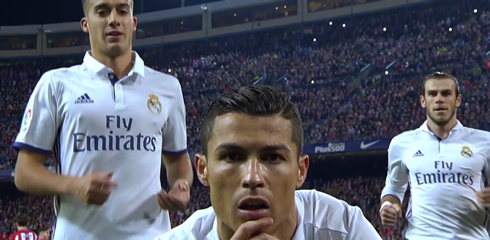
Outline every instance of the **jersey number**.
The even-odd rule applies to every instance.
[[[33,233],[27,233],[29,234],[24,233],[21,233],[21,239],[19,240],[35,240],[34,237]]]

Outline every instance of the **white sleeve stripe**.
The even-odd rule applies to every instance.
[[[51,150],[47,150],[36,147],[33,146],[25,143],[18,142],[14,142],[13,145],[14,148],[18,150],[24,149],[32,152],[48,156],[52,154],[52,152]]]

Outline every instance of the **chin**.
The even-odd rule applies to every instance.
[[[433,120],[436,125],[443,126],[449,123],[449,120],[447,119],[438,119],[434,121],[435,120]]]
[[[110,46],[108,50],[107,48],[107,52],[106,52],[108,56],[115,57],[122,55],[123,51],[121,47],[117,46]]]

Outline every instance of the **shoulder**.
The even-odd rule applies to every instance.
[[[181,88],[179,80],[175,77],[171,75],[158,71],[149,67],[145,66],[145,77],[144,75],[145,80],[148,80],[155,83],[159,83],[163,84],[167,87],[169,87],[175,90]]]
[[[334,231],[345,234],[348,234],[350,222],[359,215],[363,215],[361,209],[350,205],[346,202],[324,193],[314,190],[298,190],[296,193],[297,206],[300,205],[304,209],[303,220],[303,225],[312,225],[317,229],[324,229],[328,231]]]
[[[199,210],[193,213],[185,222],[178,226],[172,229],[168,232],[155,238],[154,240],[170,240],[199,239],[203,239],[212,231],[214,222],[216,216],[212,207],[210,207],[205,209]]]
[[[420,129],[417,129],[413,130],[405,131],[393,137],[390,143],[389,148],[389,149],[400,148],[404,148],[404,147],[412,145],[414,141],[414,139],[418,137],[422,132]]]
[[[490,159],[490,148],[487,147],[490,145],[490,132],[483,130],[466,127],[463,128],[464,133],[462,134],[464,134],[458,142],[459,144],[463,144],[464,145],[463,149],[468,148],[468,150],[472,149],[472,151],[478,152],[482,153],[485,157],[485,158]]]
[[[58,68],[46,71],[42,76],[45,77],[49,77],[54,79],[55,80],[62,80],[67,77],[72,76],[77,76],[84,73],[83,66],[81,65],[75,65],[71,67]]]
[[[80,77],[80,75],[86,74],[82,70],[80,65],[76,65],[71,67],[65,68],[60,68],[54,69],[47,71],[43,74],[42,75],[39,81],[39,84],[48,84],[53,86],[58,87],[64,83],[65,83],[71,78],[75,78]]]
[[[472,141],[479,142],[486,142],[490,141],[490,132],[488,131],[478,129],[467,127],[463,127],[463,130],[465,134],[471,137]]]

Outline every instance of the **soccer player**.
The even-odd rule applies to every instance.
[[[266,86],[248,86],[222,96],[211,105],[201,129],[201,138],[204,154],[195,156],[195,163],[200,181],[210,189],[212,207],[196,211],[186,222],[156,239],[174,240],[179,239],[185,240],[218,239],[226,240],[263,239],[302,239],[314,240],[367,239],[372,240],[381,239],[376,231],[363,215],[359,208],[350,206],[345,202],[314,190],[297,190],[305,180],[309,164],[308,155],[301,155],[303,147],[303,127],[299,112],[286,94]]]
[[[489,189],[484,187],[484,182],[488,180],[490,152],[490,132],[465,127],[456,119],[456,112],[461,103],[461,97],[457,79],[448,73],[436,72],[426,77],[420,101],[421,106],[427,111],[427,121],[418,129],[404,132],[393,138],[388,149],[388,174],[386,178],[386,184],[381,195],[381,204],[380,214],[383,225],[392,227],[402,215],[401,203],[408,184],[410,188],[411,196],[408,209],[405,215],[409,224],[403,237],[411,240],[450,239],[490,239],[487,231],[485,222],[487,218],[485,207],[490,207]]]
[[[36,233],[28,228],[27,225],[28,225],[28,221],[27,217],[23,215],[19,215],[18,217],[17,215],[17,232],[14,233],[10,235],[9,240],[38,240],[38,237]]]
[[[138,23],[133,14],[133,0],[84,0],[83,5],[85,16],[81,21],[81,27],[90,37],[91,51],[87,52],[81,65],[48,71],[41,77],[28,101],[19,133],[14,144],[19,151],[15,174],[15,184],[21,190],[36,195],[54,195],[57,217],[54,233],[54,240],[69,239],[151,239],[171,229],[168,210],[185,209],[190,197],[190,188],[192,181],[192,168],[186,145],[185,109],[181,87],[177,79],[146,67],[137,53],[132,51],[132,37]],[[171,188],[168,193],[162,189],[160,179],[162,159],[166,168],[168,182]],[[58,167],[58,174],[52,174],[43,165],[52,152]]]

